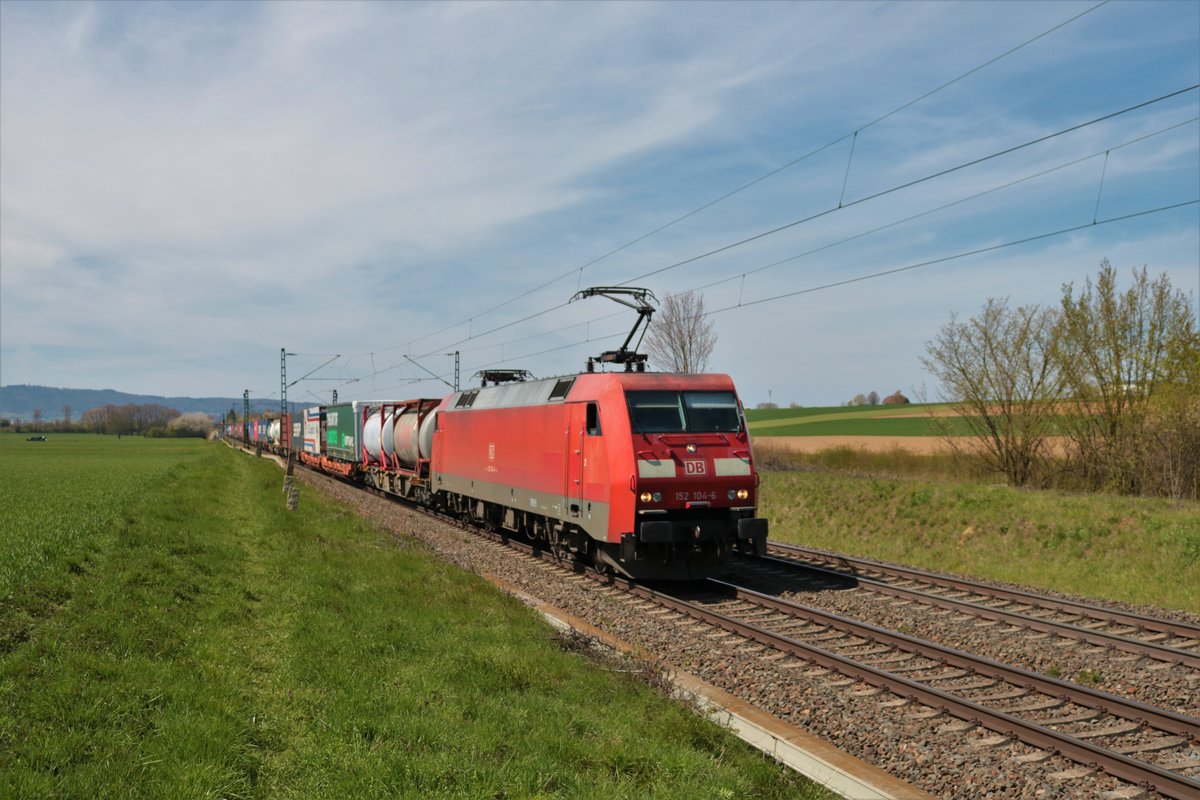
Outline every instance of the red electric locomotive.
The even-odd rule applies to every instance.
[[[520,531],[562,552],[586,556],[597,564],[635,578],[695,578],[715,573],[735,549],[764,553],[768,523],[755,515],[758,482],[741,405],[728,375],[594,373],[456,392],[445,399],[437,410],[429,485],[434,501],[492,527]]]
[[[601,287],[582,291],[575,298],[605,295],[639,311],[639,321],[620,349],[602,354],[598,361],[624,365],[625,372],[595,373],[590,358],[587,373],[543,380],[523,381],[523,371],[505,377],[521,381],[472,389],[444,397],[393,402],[354,402],[309,409],[295,419],[289,442],[306,464],[418,503],[451,511],[493,530],[506,529],[525,535],[564,555],[590,559],[596,566],[639,579],[689,579],[715,574],[735,550],[764,555],[768,522],[756,516],[758,479],[742,408],[730,377],[717,374],[661,374],[644,372],[646,356],[626,349],[640,325],[653,313],[647,289]]]

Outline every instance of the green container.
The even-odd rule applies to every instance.
[[[361,424],[360,402],[330,405],[325,408],[326,433],[325,452],[327,457],[350,462],[360,462]]]

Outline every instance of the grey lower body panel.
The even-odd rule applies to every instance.
[[[498,483],[470,479],[445,473],[434,473],[431,480],[433,491],[445,491],[517,511],[536,515],[575,526],[587,533],[590,538],[605,541],[609,528],[610,507],[608,503],[514,487]]]
[[[630,578],[641,580],[692,580],[721,574],[733,552],[765,554],[767,520],[747,516],[753,509],[708,509],[701,513],[678,511],[667,519],[639,517],[630,521],[631,530],[622,534],[620,543],[607,540],[610,518],[610,504],[584,500],[560,494],[535,491],[498,483],[435,472],[431,475],[430,488],[434,493],[445,492],[473,503],[482,503],[520,515],[531,515],[582,531],[594,543],[588,547],[597,561]]]

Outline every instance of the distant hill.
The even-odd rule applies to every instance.
[[[43,420],[62,419],[64,406],[70,406],[72,418],[77,419],[83,411],[109,404],[118,405],[133,404],[137,405],[160,404],[177,410],[182,413],[203,412],[215,417],[224,415],[232,406],[240,416],[243,408],[242,397],[174,397],[134,394],[108,389],[99,390],[62,388],[33,385],[11,385],[0,387],[0,418],[32,420],[35,410],[40,410]],[[278,400],[258,400],[251,398],[251,412],[279,410]],[[304,404],[288,403],[291,408],[301,408]]]

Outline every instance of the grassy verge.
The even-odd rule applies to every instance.
[[[878,405],[761,409],[746,409],[745,414],[752,431],[756,431],[759,427],[768,428],[773,426],[794,424],[804,422],[817,422],[829,420],[852,419],[891,418],[911,416],[923,417],[940,409],[948,408],[947,404],[934,404]]]
[[[18,586],[0,612],[0,628],[24,625],[25,633],[0,648],[0,796],[9,797],[524,797],[815,797],[823,795],[706,722],[623,673],[608,671],[556,645],[551,633],[529,611],[493,588],[377,531],[349,512],[305,491],[298,512],[285,512],[279,470],[272,465],[214,446],[140,485],[141,498],[122,503],[113,522],[94,529],[78,553],[60,553],[38,579]],[[106,475],[96,473],[91,488],[101,492]]]
[[[48,563],[90,539],[98,531],[111,527],[117,520],[120,508],[130,502],[145,484],[178,463],[203,451],[207,444],[199,440],[152,441],[138,437],[112,437],[78,434],[51,434],[46,442],[28,442],[23,434],[0,433],[0,485],[3,489],[0,518],[0,599],[42,571]]]
[[[774,538],[854,554],[1090,596],[1200,612],[1200,504],[1153,499],[1022,490],[988,484],[860,476],[828,471],[765,472],[762,503]]]
[[[811,453],[796,451],[767,442],[756,441],[754,449],[756,462],[761,469],[772,471],[815,471],[828,470],[859,477],[938,478],[982,481],[1002,478],[996,474],[982,470],[976,462],[948,452],[932,453],[920,453],[897,446],[885,450],[873,451],[847,445],[828,447]]]
[[[778,425],[751,430],[761,435],[780,436],[911,436],[918,437],[941,436],[965,436],[973,434],[968,421],[962,417],[945,417],[913,416],[915,417],[843,419],[806,422],[790,425]]]

